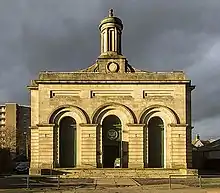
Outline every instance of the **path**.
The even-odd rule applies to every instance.
[[[61,187],[60,191],[55,189],[57,188],[38,188],[30,190],[20,189],[16,189],[12,190],[8,189],[0,189],[0,193],[2,192],[7,193],[29,192],[40,193],[44,192],[53,193],[88,193],[86,192],[95,193],[220,193],[220,188],[206,189],[196,188],[185,186],[186,185],[174,184],[172,185],[172,189],[170,190],[168,184],[156,185],[144,185],[142,186],[132,179],[121,178],[107,179],[103,179],[99,178],[91,181],[93,182],[87,181],[84,183],[79,183],[78,185],[72,186]]]

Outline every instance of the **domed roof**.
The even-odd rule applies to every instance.
[[[118,24],[121,28],[122,29],[123,29],[123,25],[121,19],[120,19],[117,17],[113,16],[113,9],[110,9],[109,12],[109,16],[103,19],[100,24],[99,27],[99,29],[101,29],[102,25],[108,23],[113,23]]]

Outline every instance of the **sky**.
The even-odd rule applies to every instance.
[[[118,0],[110,0],[106,1],[100,0],[0,0],[0,102],[15,102],[23,104],[29,104],[29,93],[26,86],[30,84],[30,79],[36,79],[39,71],[74,71],[85,68],[94,63],[100,53],[98,25],[102,19],[108,15],[108,9],[113,8],[117,16],[122,19],[124,25],[123,36],[123,53],[127,58],[130,64],[136,68],[151,71],[163,71],[184,70],[196,88],[192,93],[193,132],[195,136],[198,132],[203,139],[220,137],[220,26],[219,22],[220,14],[220,0]]]

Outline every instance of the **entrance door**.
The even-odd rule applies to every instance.
[[[65,117],[61,120],[60,124],[59,135],[59,157],[60,167],[65,168],[71,167],[75,167],[76,165],[76,121],[71,117]]]
[[[148,124],[148,167],[155,168],[163,168],[164,166],[164,125],[162,119],[159,117],[155,117],[151,118]]]
[[[122,153],[121,134],[121,122],[119,118],[117,116],[113,115],[109,115],[103,120],[102,129],[102,137],[103,161],[103,167],[106,168],[114,168],[114,164],[116,160],[120,160],[120,161],[122,165]]]

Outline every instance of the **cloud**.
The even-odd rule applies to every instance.
[[[210,1],[202,0],[187,0],[183,1],[169,0],[164,1],[158,0],[141,1],[129,0],[115,0],[111,1],[93,0],[94,1],[82,0],[75,1],[69,0],[19,0],[15,1],[11,0],[2,0],[0,3],[0,63],[1,67],[0,76],[0,102],[13,101],[21,103],[29,103],[28,91],[25,86],[29,84],[30,79],[35,79],[39,71],[43,70],[66,71],[72,71],[86,67],[92,64],[96,59],[99,54],[99,34],[98,27],[100,20],[104,18],[108,13],[108,8],[114,8],[117,16],[122,19],[124,24],[123,39],[123,53],[128,59],[131,65],[137,68],[154,71],[185,70],[188,76],[197,87],[193,92],[193,118],[195,126],[195,133],[201,133],[202,136],[207,137],[211,135],[218,135],[220,108],[219,98],[220,90],[219,84],[220,80],[219,71],[220,53],[220,26],[218,20],[220,17],[220,0],[214,0]]]
[[[218,115],[213,117],[208,118],[195,122],[195,128],[199,128],[200,133],[202,133],[203,137],[205,137],[207,139],[219,139],[220,137],[220,135],[218,131],[219,130],[220,120],[220,116]],[[193,130],[194,137],[195,136],[197,136],[195,135],[199,132],[197,132]]]

